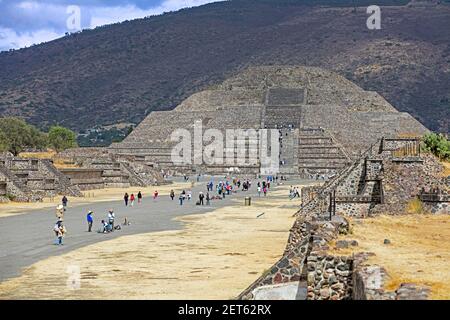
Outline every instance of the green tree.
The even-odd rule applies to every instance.
[[[9,150],[10,146],[10,144],[6,134],[1,130],[0,131],[0,152],[4,152]]]
[[[60,126],[52,126],[49,131],[48,135],[49,145],[59,152],[71,148],[76,147],[77,145],[75,132],[67,128]]]
[[[7,117],[3,118],[0,118],[0,131],[2,131],[4,136],[2,140],[6,141],[7,150],[16,155],[17,155],[21,152],[26,148],[41,149],[45,148],[47,145],[47,136],[32,125],[28,125],[25,121],[14,117]]]
[[[432,153],[441,159],[448,160],[450,160],[450,142],[446,137],[446,136],[442,134],[430,133],[431,134],[426,134],[423,138],[423,142],[426,150],[430,151]]]

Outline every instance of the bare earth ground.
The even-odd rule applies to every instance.
[[[432,299],[450,299],[450,215],[406,215],[402,216],[383,216],[361,220],[353,220],[352,225],[352,234],[340,238],[358,240],[359,246],[349,249],[332,249],[333,254],[344,255],[362,251],[373,252],[377,254],[369,259],[369,263],[384,266],[390,277],[390,281],[386,284],[389,290],[395,290],[401,283],[410,282],[430,286]],[[389,239],[392,243],[388,245],[383,244],[384,239]]]
[[[154,191],[157,190],[160,195],[168,195],[171,189],[173,189],[177,195],[182,190],[191,188],[191,182],[178,182],[176,183],[159,186],[120,188],[108,188],[95,190],[83,191],[84,197],[69,197],[69,205],[80,205],[98,202],[105,202],[121,200],[125,192],[137,194],[140,190],[144,197],[152,197]],[[25,213],[30,211],[30,210],[54,207],[61,203],[62,195],[54,198],[44,198],[43,202],[27,203],[12,202],[6,203],[0,203],[0,218],[3,217]]]
[[[290,201],[287,197],[288,185],[271,192],[269,197],[256,201],[249,207],[243,206],[241,202],[215,210],[207,214],[186,216],[180,219],[187,224],[183,230],[161,232],[127,236],[85,247],[60,256],[52,257],[39,262],[26,269],[22,276],[0,283],[0,299],[156,299],[230,299],[235,297],[261,274],[280,258],[285,246],[290,228],[295,220],[292,216],[299,204],[296,200]],[[69,278],[67,268],[74,265],[79,266],[81,273],[81,288],[75,291],[66,285]]]

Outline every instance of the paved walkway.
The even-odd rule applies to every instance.
[[[199,191],[206,191],[206,182],[210,178],[205,178],[192,189],[193,198],[189,201],[185,200],[183,206],[179,206],[178,195],[172,201],[168,195],[160,196],[154,201],[150,195],[145,195],[142,204],[135,203],[134,207],[125,207],[123,201],[102,202],[68,208],[65,214],[64,222],[68,232],[64,239],[64,246],[53,245],[55,238],[52,229],[56,221],[54,208],[49,208],[13,216],[0,218],[0,282],[8,278],[20,275],[21,269],[41,260],[52,256],[59,255],[90,244],[108,240],[122,236],[134,234],[180,229],[182,224],[172,219],[181,216],[208,212],[213,209],[229,205],[232,199],[242,199],[246,196],[252,196],[255,200],[256,187],[252,186],[251,190],[247,192],[240,191],[232,196],[228,196],[223,200],[216,200],[211,202],[211,206],[195,206]],[[102,219],[106,220],[107,212],[110,207],[114,210],[116,217],[116,223],[122,224],[126,216],[131,221],[131,226],[125,226],[120,230],[107,234],[97,233]],[[86,213],[91,209],[94,213],[93,232],[87,233]]]

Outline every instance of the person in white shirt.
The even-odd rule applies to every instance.
[[[114,231],[114,225],[115,215],[112,209],[110,209],[108,215],[108,221],[111,227],[111,231]]]

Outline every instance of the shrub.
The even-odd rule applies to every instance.
[[[422,201],[418,198],[414,198],[414,199],[408,202],[407,207],[406,209],[407,213],[414,214],[420,214],[425,213],[425,212]]]
[[[423,145],[425,149],[441,159],[442,160],[450,160],[450,142],[447,137],[442,134],[431,133],[427,134],[423,137]]]

